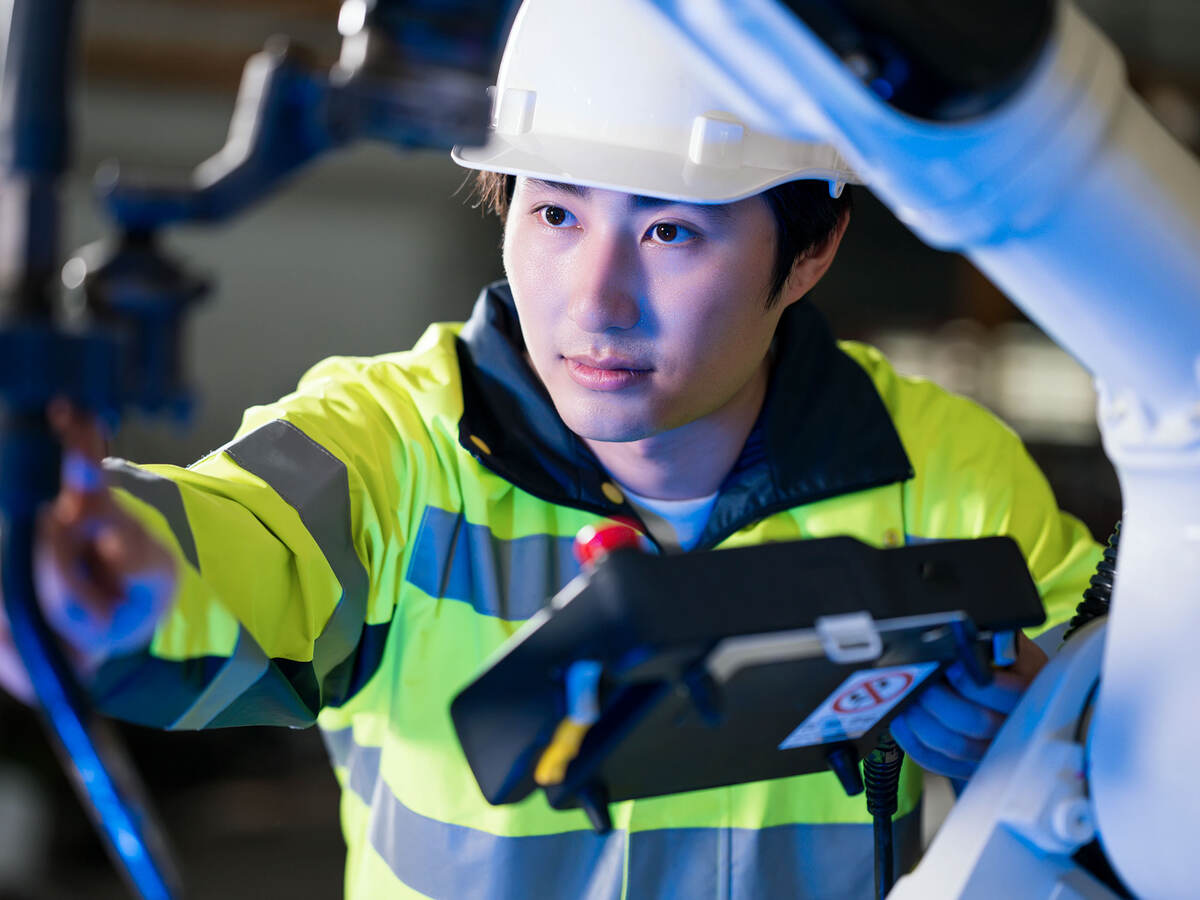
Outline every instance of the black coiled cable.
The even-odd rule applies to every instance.
[[[871,751],[863,761],[863,777],[868,811],[874,820],[875,854],[875,880],[876,896],[882,900],[894,885],[894,863],[892,817],[898,809],[898,783],[904,754],[889,732],[884,731],[875,749]]]
[[[1100,560],[1080,603],[1062,638],[1064,642],[1089,622],[1108,614],[1114,585],[1120,533],[1122,522],[1118,521]],[[1099,840],[1095,839],[1077,850],[1073,857],[1078,864],[1121,898],[1134,898],[1132,892],[1123,884],[1105,853]],[[1087,718],[1086,714],[1080,718],[1075,739],[1081,743],[1085,740],[1082,733]],[[1086,705],[1090,707],[1095,697],[1096,685],[1092,686]]]
[[[884,731],[875,748],[863,761],[863,777],[868,811],[873,817],[875,845],[875,879],[876,897],[883,900],[895,884],[892,818],[898,808],[898,785],[904,754],[889,733]],[[1063,636],[1064,641],[1093,619],[1107,615],[1110,607],[1118,554],[1121,522],[1118,521],[1080,603]]]
[[[1083,600],[1078,604],[1076,611],[1062,637],[1063,642],[1068,639],[1087,623],[1097,618],[1107,615],[1109,611],[1116,570],[1121,523],[1118,521],[1094,573],[1090,580],[1090,584],[1083,594]]]

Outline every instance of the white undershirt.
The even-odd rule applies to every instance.
[[[644,497],[623,486],[626,497],[632,506],[638,511],[654,539],[668,552],[689,551],[696,545],[718,497],[718,491],[701,498],[678,500],[667,500]]]

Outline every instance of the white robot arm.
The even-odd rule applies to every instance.
[[[788,136],[834,142],[873,191],[926,243],[964,253],[1095,377],[1104,445],[1118,472],[1125,505],[1118,580],[1109,623],[1078,636],[1035,682],[917,871],[900,882],[893,896],[1108,896],[1105,890],[1072,862],[1071,854],[1097,832],[1106,855],[1125,884],[1139,897],[1194,897],[1197,868],[1192,828],[1200,809],[1200,780],[1188,776],[1200,739],[1195,686],[1200,680],[1200,400],[1200,164],[1156,122],[1127,86],[1123,61],[1111,43],[1069,1],[1047,8],[1049,23],[1034,62],[999,102],[938,121],[889,105],[887,74],[801,20],[807,11],[840,6],[771,0],[651,0],[683,39],[719,66],[759,107],[745,110],[747,124]]]

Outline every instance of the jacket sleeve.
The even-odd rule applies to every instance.
[[[399,402],[381,402],[364,377],[343,377],[359,363],[332,359],[308,374],[295,393],[274,404],[250,409],[233,441],[189,467],[137,466],[115,459],[104,464],[119,501],[176,554],[181,578],[172,607],[142,651],[107,660],[97,672],[91,690],[100,711],[140,724],[175,729],[255,724],[310,725],[325,705],[341,705],[363,686],[380,664],[395,596],[385,585],[405,538],[402,512],[411,502],[411,484],[401,431],[420,428],[414,412]]]
[[[1048,615],[1044,625],[1028,631],[1031,637],[1071,618],[1102,552],[1083,522],[1060,509],[1049,484],[1015,432],[980,405],[919,379],[893,377],[888,401],[917,475],[904,486],[905,525],[910,537],[938,539],[1009,535],[1019,544]]]

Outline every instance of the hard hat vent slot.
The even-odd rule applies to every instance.
[[[523,134],[531,131],[536,103],[537,92],[533,91],[509,88],[499,92],[495,113],[495,128],[498,133],[513,135]]]
[[[689,160],[696,165],[733,168],[742,163],[745,128],[741,123],[729,118],[704,115],[693,118],[689,147]]]

